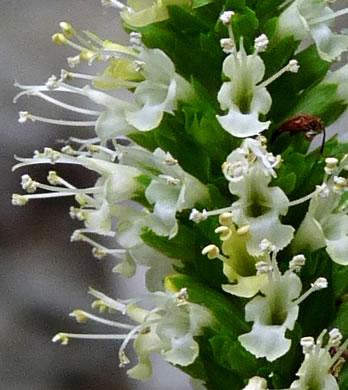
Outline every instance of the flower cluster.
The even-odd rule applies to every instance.
[[[139,362],[126,372],[132,377],[146,381],[152,374],[150,355],[157,353],[170,363],[189,372],[193,389],[226,390],[231,388],[230,377],[236,390],[298,389],[336,390],[347,387],[345,327],[347,313],[348,217],[347,199],[348,179],[348,146],[332,138],[319,150],[308,153],[309,142],[343,113],[348,105],[348,65],[329,72],[330,65],[348,50],[348,36],[333,31],[333,21],[348,10],[332,11],[327,0],[307,0],[256,2],[205,0],[122,1],[102,0],[104,6],[118,9],[130,37],[128,46],[101,39],[90,32],[80,33],[66,22],[60,23],[61,31],[53,35],[54,43],[76,49],[77,55],[68,58],[69,69],[49,78],[43,85],[16,85],[21,90],[15,98],[33,96],[87,118],[74,121],[48,118],[24,111],[19,114],[19,122],[34,121],[65,126],[95,128],[95,137],[82,139],[71,136],[61,151],[50,148],[35,152],[32,158],[17,157],[16,169],[43,164],[68,164],[80,166],[98,175],[94,186],[79,189],[54,171],[49,171],[46,183],[40,183],[27,174],[22,175],[21,185],[26,194],[13,194],[13,205],[24,205],[30,200],[67,196],[76,199],[68,213],[84,225],[71,235],[71,240],[89,243],[96,258],[115,257],[118,261],[113,270],[126,277],[133,277],[138,266],[145,266],[147,295],[124,300],[115,300],[93,289],[89,292],[98,299],[92,305],[103,313],[116,311],[134,321],[133,325],[77,309],[70,315],[82,323],[91,320],[126,332],[115,334],[82,334],[60,333],[52,339],[64,345],[72,338],[121,340],[119,358],[121,367],[129,363],[125,350],[131,339]],[[73,71],[82,61],[105,63],[104,71],[96,74],[84,74]],[[69,93],[89,100],[96,109],[68,104],[56,96]],[[301,366],[297,360],[300,338],[305,357]],[[126,93],[127,99],[115,98],[119,89]],[[317,308],[322,308],[323,314],[318,318]],[[149,299],[152,309],[145,308]]]

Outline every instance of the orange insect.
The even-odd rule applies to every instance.
[[[295,116],[282,123],[273,135],[273,139],[277,137],[280,134],[286,132],[290,132],[291,134],[295,134],[301,132],[305,133],[305,137],[311,142],[317,134],[323,133],[323,137],[320,152],[321,153],[323,152],[326,138],[325,128],[322,121],[319,117],[313,115],[305,114],[299,114]]]

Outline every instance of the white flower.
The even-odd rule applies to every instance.
[[[328,2],[324,0],[296,0],[279,16],[278,24],[275,36],[279,38],[291,35],[297,40],[301,40],[311,38],[315,41],[319,54],[324,60],[332,62],[335,59],[343,52],[348,49],[348,36],[340,34],[336,34],[330,29],[332,22],[336,16],[343,15],[348,10],[342,10],[335,13],[328,5]]]
[[[242,345],[246,349],[258,358],[264,357],[269,361],[273,361],[282,356],[290,349],[291,341],[284,336],[287,329],[292,330],[298,317],[299,307],[294,301],[300,294],[302,287],[300,278],[292,272],[288,271],[283,275],[279,274],[279,271],[275,271],[270,274],[269,280],[265,281],[260,291],[265,295],[253,298],[245,307],[245,317],[246,321],[253,321],[253,326],[251,332],[242,335],[238,338]]]
[[[222,288],[224,291],[237,296],[249,298],[254,296],[260,289],[267,275],[258,275],[257,272],[256,263],[262,260],[268,260],[267,256],[255,258],[249,254],[246,248],[248,238],[248,234],[238,234],[233,224],[234,223],[224,222],[223,218],[220,218],[220,223],[223,224],[214,231],[220,234],[220,238],[222,241],[222,251],[225,256],[219,256],[219,259],[223,261],[223,271],[231,284],[223,284]]]
[[[304,348],[305,357],[297,374],[299,378],[292,383],[290,389],[303,389],[330,390],[339,390],[338,384],[335,378],[332,374],[336,364],[340,365],[344,364],[344,360],[340,362],[340,356],[347,346],[347,342],[342,345],[332,357],[329,350],[332,345],[329,340],[329,344],[325,347],[322,346],[323,338],[326,333],[326,330],[320,334],[316,343],[314,345],[314,338],[311,348]],[[336,369],[340,369],[337,366]]]
[[[332,175],[325,184],[328,190],[327,196],[323,197],[320,192],[314,194],[310,202],[308,211],[298,230],[292,243],[292,248],[298,252],[308,247],[311,251],[326,247],[327,252],[334,262],[343,265],[348,265],[348,219],[347,210],[343,209],[341,210],[337,209],[343,192],[340,189],[336,189],[337,185],[337,176]],[[337,170],[337,175],[342,170],[346,163],[347,158],[345,156]],[[343,184],[343,191],[347,186],[346,180]]]
[[[293,330],[299,311],[299,304],[314,292],[327,287],[327,282],[325,278],[319,278],[312,284],[311,288],[300,296],[302,288],[301,279],[290,269],[283,274],[280,273],[276,260],[274,254],[270,263],[273,269],[267,273],[267,277],[261,287],[260,292],[263,294],[255,297],[245,306],[245,320],[253,322],[252,330],[248,333],[241,335],[238,339],[243,346],[247,350],[258,358],[263,357],[272,362],[287,353],[291,345],[291,340],[285,337],[286,330]]]
[[[229,188],[231,193],[238,196],[238,200],[232,204],[232,217],[234,221],[239,227],[244,226],[249,226],[248,233],[249,237],[246,244],[249,254],[253,256],[259,256],[264,254],[260,246],[261,241],[266,239],[273,244],[277,252],[289,244],[292,239],[294,231],[293,227],[289,225],[283,225],[280,220],[281,215],[286,215],[289,205],[289,201],[283,191],[278,187],[268,187],[272,177],[265,174],[264,170],[256,166],[249,168],[248,174],[244,176],[243,180],[239,182],[229,182]]]
[[[153,177],[151,182],[145,191],[145,195],[148,201],[154,205],[154,215],[159,218],[167,230],[167,235],[171,238],[175,236],[178,229],[178,225],[175,217],[177,212],[187,209],[191,209],[196,203],[200,201],[204,202],[208,197],[208,190],[201,182],[194,177],[188,174],[177,164],[173,164],[171,159],[169,163],[168,156],[165,152],[158,148],[152,153],[140,148],[126,148],[122,150],[121,162],[137,166],[137,164],[143,165],[146,173],[146,166],[159,171],[161,174]]]
[[[334,71],[328,71],[327,75],[326,76],[322,81],[320,85],[327,83],[328,84],[336,84],[337,86],[337,95],[338,99],[343,99],[347,105],[348,101],[348,64],[347,64]]]
[[[146,272],[146,286],[149,291],[159,291],[163,290],[163,282],[166,275],[175,273],[173,265],[180,266],[180,261],[175,259],[171,259],[145,244],[141,237],[144,228],[148,228],[159,235],[166,235],[166,229],[158,218],[144,209],[140,210],[125,206],[117,206],[112,209],[113,215],[118,221],[115,238],[122,248],[126,249],[126,253],[123,257],[123,262],[114,267],[114,271],[120,273],[125,276],[130,277],[135,274],[137,263],[148,268]]]
[[[147,131],[157,127],[162,119],[164,112],[172,113],[176,108],[176,104],[178,100],[190,100],[192,96],[193,92],[189,83],[179,75],[175,73],[174,65],[170,58],[162,51],[158,49],[148,49],[142,48],[137,60],[144,61],[143,74],[146,80],[139,83],[134,92],[136,103],[139,108],[127,110],[126,115],[127,122],[132,126],[141,131]]]
[[[186,288],[174,294],[167,292],[157,292],[149,295],[154,306],[153,310],[146,310],[134,303],[143,299],[136,298],[128,303],[112,299],[97,291],[90,289],[90,293],[98,299],[92,306],[103,311],[107,308],[118,311],[135,321],[136,325],[125,324],[121,322],[110,321],[80,310],[74,311],[71,315],[81,322],[85,322],[89,319],[107,325],[128,331],[130,333],[97,335],[60,333],[54,337],[52,341],[59,341],[65,345],[71,339],[100,339],[123,340],[119,353],[120,365],[123,366],[129,363],[125,350],[129,340],[134,339],[134,348],[138,358],[138,364],[127,371],[129,376],[136,379],[145,380],[151,378],[152,370],[150,358],[151,354],[158,353],[167,361],[175,365],[187,366],[193,363],[199,354],[199,347],[194,338],[202,333],[204,327],[212,326],[214,320],[209,311],[203,307],[189,302]]]
[[[125,135],[135,130],[135,128],[126,121],[126,111],[135,107],[132,104],[112,96],[104,92],[93,89],[89,87],[84,87],[84,92],[87,97],[96,104],[104,106],[105,110],[99,115],[95,125],[95,132],[102,142]]]
[[[265,87],[256,86],[263,78],[265,71],[265,67],[263,61],[257,54],[247,55],[242,42],[239,51],[231,53],[224,61],[223,66],[223,72],[231,81],[224,82],[218,94],[218,100],[223,110],[228,110],[228,114],[216,117],[224,129],[234,136],[239,137],[249,137],[260,133],[269,127],[270,121],[263,122],[259,121],[259,114],[265,114],[269,111],[272,102],[271,97]]]

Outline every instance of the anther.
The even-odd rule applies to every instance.
[[[299,272],[301,269],[305,264],[306,259],[304,255],[302,254],[300,254],[293,257],[289,264],[289,269],[295,272]]]
[[[222,213],[219,217],[219,221],[220,225],[227,226],[232,226],[233,224],[233,222],[232,213],[226,212],[224,213]]]
[[[219,256],[220,252],[220,250],[216,245],[212,244],[211,244],[202,249],[202,253],[201,251],[202,255],[207,255],[209,259],[214,259]]]
[[[229,227],[225,226],[219,226],[219,227],[215,229],[215,233],[219,234],[220,236],[220,240],[224,241],[229,239],[230,238],[232,234],[232,230]]]
[[[67,39],[64,35],[65,34],[59,33],[55,33],[52,37],[53,44],[54,43],[58,45],[66,45],[68,44],[68,40]]]
[[[269,43],[268,37],[264,34],[261,35],[255,39],[254,44],[255,49],[259,52],[263,52],[266,51],[267,48]]]
[[[301,338],[300,343],[303,349],[303,353],[306,355],[311,353],[313,350],[315,345],[315,341],[313,337],[307,336],[309,337],[305,337]]]
[[[236,14],[232,11],[230,10],[223,12],[220,16],[220,21],[225,25],[229,25],[231,22],[232,17]]]
[[[228,54],[232,53],[235,47],[235,43],[234,43],[233,39],[229,38],[224,38],[220,40],[220,45],[223,50],[226,54]]]

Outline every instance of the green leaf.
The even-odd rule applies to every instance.
[[[212,347],[214,359],[219,365],[235,372],[243,379],[252,377],[255,373],[257,369],[258,363],[255,357],[243,348],[241,344],[231,336],[224,334],[220,334],[210,338],[209,341]]]
[[[129,134],[128,133],[128,137],[140,146],[141,146],[150,151],[154,151],[158,146],[155,136],[155,132],[153,131],[143,132],[140,131]]]
[[[188,11],[185,8],[177,6],[168,6],[168,13],[170,17],[170,21],[172,26],[176,29],[180,31],[180,33],[190,35],[194,34],[198,34],[209,31],[209,27],[202,23],[201,23],[199,19],[195,17]]]
[[[333,263],[333,286],[334,294],[336,299],[342,297],[343,295],[348,293],[348,267]]]
[[[171,258],[178,259],[191,262],[194,261],[196,254],[196,240],[195,236],[192,231],[183,225],[180,225],[178,234],[174,238],[170,240],[166,237],[162,236],[159,236],[150,229],[146,228],[141,235],[141,237],[146,244],[151,247],[161,252],[165,255]]]

